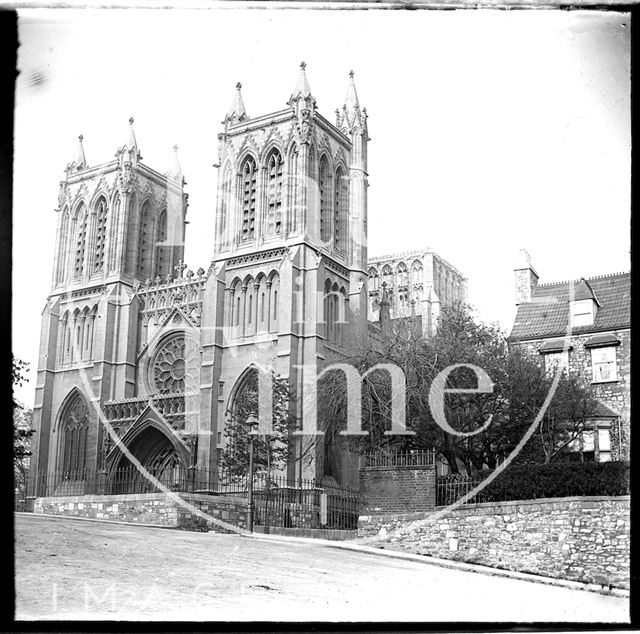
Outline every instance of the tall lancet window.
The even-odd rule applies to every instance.
[[[167,225],[167,210],[165,207],[160,213],[158,223],[158,230],[156,246],[156,253],[155,276],[158,277],[158,276],[162,277],[166,275],[168,271],[168,251],[167,238],[168,234]]]
[[[136,270],[138,278],[143,278],[149,274],[150,248],[149,250],[152,226],[151,213],[151,206],[149,201],[145,201],[142,207],[140,218],[140,223],[138,239],[137,265]]]
[[[75,233],[76,238],[75,251],[74,276],[78,277],[82,276],[84,269],[84,259],[86,242],[87,224],[87,216],[85,204],[81,203],[76,212]]]
[[[69,208],[65,207],[62,213],[62,216],[58,248],[58,258],[56,274],[56,282],[59,283],[63,282],[65,277],[65,272],[68,260],[67,259],[67,249],[69,226]]]
[[[88,424],[88,410],[85,400],[80,394],[75,394],[67,404],[60,420],[61,444],[61,456],[62,470],[68,474],[75,474],[83,471],[85,464]]]
[[[348,183],[341,168],[337,169],[335,177],[335,204],[334,227],[334,232],[335,248],[340,251],[344,251],[346,235],[346,224],[348,197]]]
[[[267,196],[267,235],[276,235],[281,233],[282,199],[282,186],[283,162],[281,154],[275,149],[270,155],[267,164],[268,179]]]
[[[107,207],[105,198],[100,198],[96,207],[96,227],[94,249],[94,273],[101,272],[104,268],[106,236],[107,216]]]
[[[254,239],[255,225],[256,199],[256,192],[257,170],[255,159],[250,156],[244,162],[241,172],[242,176],[242,218],[241,239],[245,241]]]
[[[331,219],[330,196],[330,183],[328,163],[325,155],[323,155],[320,162],[319,178],[320,228],[320,237],[322,242],[329,242],[331,235]]]

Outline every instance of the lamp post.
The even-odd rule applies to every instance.
[[[254,434],[253,429],[259,422],[256,416],[252,412],[246,419],[245,424],[248,430],[249,454],[248,492],[248,499],[247,528],[249,532],[253,532],[253,482],[254,460]]]

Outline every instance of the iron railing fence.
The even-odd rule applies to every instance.
[[[162,490],[159,485],[171,491],[179,493],[196,493],[214,495],[233,495],[246,498],[248,494],[248,474],[223,472],[210,472],[193,468],[176,467],[157,473],[150,471],[151,479],[135,468],[118,469],[109,473],[84,470],[40,474],[30,477],[27,482],[27,498],[96,495],[126,495],[157,492]],[[293,480],[283,476],[260,472],[253,475],[253,489],[254,524],[267,527],[356,529],[359,510],[359,498],[357,489],[323,484],[311,479]]]
[[[367,452],[360,455],[360,468],[375,467],[407,467],[414,466],[419,467],[436,465],[436,454],[434,450],[408,450],[410,451],[385,453],[377,452]]]
[[[483,481],[482,480],[466,476],[458,476],[454,479],[449,476],[437,477],[436,490],[436,506],[447,506],[456,502],[465,496]],[[487,501],[486,497],[481,490],[479,493],[465,501],[464,504],[480,503]]]

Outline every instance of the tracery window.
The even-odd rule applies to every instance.
[[[167,242],[167,210],[165,207],[159,215],[158,226],[158,232],[156,246],[156,253],[155,276],[163,277],[167,272],[169,258]]]
[[[319,182],[320,210],[320,237],[323,242],[328,242],[331,236],[330,203],[330,186],[328,162],[324,154],[320,162]]]
[[[149,268],[148,264],[150,256],[149,249],[152,227],[150,202],[146,200],[142,207],[140,218],[140,224],[138,241],[137,265],[136,269],[138,277],[142,278],[149,275]]]
[[[245,161],[241,170],[242,178],[242,228],[241,239],[245,241],[254,239],[255,227],[256,199],[256,192],[257,170],[255,159],[249,155]]]
[[[69,211],[68,207],[65,207],[62,217],[58,248],[58,258],[56,274],[56,282],[60,283],[60,282],[64,281],[67,264],[67,253],[66,249],[69,229]]]
[[[74,276],[78,277],[82,275],[84,268],[84,257],[86,241],[87,219],[86,207],[82,202],[76,213],[76,244],[75,253]]]
[[[334,229],[334,241],[335,247],[338,251],[342,251],[345,246],[344,242],[346,237],[345,222],[347,215],[348,193],[348,184],[347,180],[344,176],[341,168],[337,169],[335,179],[335,206]]]
[[[268,161],[268,177],[267,200],[267,235],[281,234],[282,198],[283,161],[281,154],[275,149],[271,154]]]
[[[96,208],[96,226],[94,248],[94,273],[102,271],[104,267],[105,255],[106,234],[107,216],[107,207],[105,198],[100,198]]]
[[[152,370],[152,382],[159,393],[180,393],[194,391],[198,389],[200,359],[196,343],[191,339],[182,335],[177,335],[162,344],[154,356],[151,366]]]
[[[85,467],[88,424],[88,409],[85,399],[78,393],[68,403],[63,412],[60,425],[62,446],[61,450],[62,470],[67,474],[81,472]]]

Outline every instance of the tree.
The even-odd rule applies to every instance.
[[[383,434],[391,425],[391,386],[387,374],[379,369],[371,372],[363,378],[362,425],[370,433],[358,441],[359,450],[434,449],[446,459],[452,473],[463,471],[470,475],[487,468],[492,469],[516,447],[542,407],[553,381],[536,362],[517,349],[509,349],[503,332],[495,325],[487,325],[478,321],[468,306],[459,304],[442,310],[438,331],[431,339],[425,340],[409,322],[395,322],[389,339],[376,350],[366,350],[352,356],[348,361],[362,373],[381,363],[391,363],[401,367],[406,378],[407,427],[415,432],[414,436],[390,436]],[[540,461],[550,461],[580,433],[596,403],[589,388],[563,374],[552,402],[541,422],[535,441],[529,444],[529,455]],[[447,393],[444,398],[444,420],[457,434],[445,429],[432,410],[429,394],[435,378],[448,368],[458,364],[470,364],[486,372],[494,387],[485,393]],[[324,445],[339,448],[343,438],[339,434],[346,422],[346,385],[338,372],[328,374],[319,389],[322,424],[327,431]],[[475,389],[478,385],[478,377],[473,369],[460,367],[448,373],[446,389]],[[482,430],[490,416],[492,422]]]
[[[13,396],[12,400],[13,410],[13,449],[14,479],[18,495],[24,491],[29,465],[29,458],[31,454],[31,438],[35,430],[32,429],[32,411],[26,408]],[[17,386],[21,386],[26,379],[25,373],[29,371],[28,364],[13,356],[12,361],[12,390]]]
[[[287,380],[272,374],[273,395],[272,399],[273,411],[273,432],[270,436],[254,435],[254,468],[256,472],[265,472],[269,475],[286,467],[290,454],[290,441],[289,436],[295,425],[295,416],[291,413],[292,393]],[[228,411],[224,429],[227,443],[221,454],[221,465],[229,476],[241,476],[247,474],[249,461],[249,434],[245,422],[250,414],[258,415],[258,374],[256,370],[248,375],[236,394],[232,410]]]

